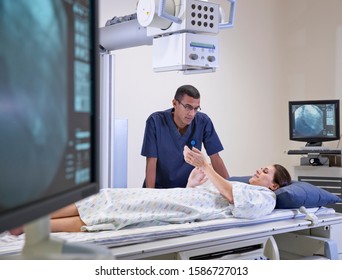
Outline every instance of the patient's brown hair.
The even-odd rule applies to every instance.
[[[273,181],[281,187],[287,186],[287,185],[291,184],[292,179],[291,176],[286,168],[281,165],[277,164],[272,165],[274,166],[275,170],[274,177]]]

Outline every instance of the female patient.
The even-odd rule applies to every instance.
[[[257,170],[248,184],[237,182],[230,182],[218,175],[207,161],[205,155],[195,148],[191,149],[184,147],[184,158],[186,162],[196,167],[189,176],[187,188],[161,189],[130,188],[126,189],[103,189],[97,194],[52,213],[51,231],[77,232],[83,230],[93,231],[102,230],[117,230],[122,228],[153,225],[160,225],[174,223],[184,223],[230,217],[249,218],[255,218],[266,215],[272,212],[275,206],[276,197],[273,191],[290,183],[291,178],[287,170],[280,165],[276,164]]]

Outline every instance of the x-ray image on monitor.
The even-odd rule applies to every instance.
[[[88,2],[83,0],[73,1],[37,0],[33,1],[20,0],[15,1],[5,0],[0,2],[0,39],[0,168],[0,209],[8,209],[44,196],[50,196],[90,181],[91,149],[91,107],[92,103],[90,54],[88,11]]]
[[[322,134],[324,118],[322,110],[317,106],[315,105],[303,105],[296,109],[295,114],[295,129],[297,134],[305,136],[308,135],[312,136],[313,135],[318,135]]]
[[[289,101],[289,132],[290,140],[305,142],[310,146],[315,145],[322,145],[323,142],[337,140],[340,138],[340,130],[339,123],[340,125],[339,100],[305,100],[303,101]]]
[[[39,9],[29,1],[20,1],[14,5],[11,0],[0,3],[3,14],[0,24],[7,26],[1,29],[0,66],[1,89],[0,102],[0,126],[1,130],[0,145],[1,186],[8,186],[1,189],[0,198],[1,207],[11,207],[33,198],[46,191],[45,187],[50,186],[61,162],[68,141],[67,112],[67,82],[64,72],[67,68],[66,46],[67,42],[67,21],[60,1],[41,1]],[[26,19],[12,22],[14,17]],[[6,188],[11,188],[11,192],[6,192]],[[59,65],[53,69],[52,65]],[[35,172],[31,171],[33,165]]]
[[[50,213],[99,191],[98,130],[99,94],[97,62],[98,58],[98,2],[89,0],[0,0],[0,191],[0,232],[20,228],[25,234],[25,244],[19,258],[28,259],[41,259],[62,258],[76,254],[106,254],[93,247],[70,245],[63,240],[50,237]]]

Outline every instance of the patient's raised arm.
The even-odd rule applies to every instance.
[[[207,161],[204,154],[199,150],[194,147],[191,151],[186,145],[183,152],[185,161],[190,164],[198,168],[205,173],[206,177],[210,180],[223,196],[233,205],[234,201],[231,183],[217,173]]]

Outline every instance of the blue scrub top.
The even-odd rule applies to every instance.
[[[203,144],[209,156],[224,150],[222,145],[211,120],[205,113],[197,112],[194,119],[189,126],[185,134],[181,135],[176,126],[173,120],[172,109],[154,113],[150,115],[146,122],[144,138],[142,148],[141,155],[147,157],[157,158],[156,183],[156,188],[186,187],[188,177],[193,167],[184,161],[183,154],[183,149],[185,145],[191,148],[194,146],[200,150]]]

